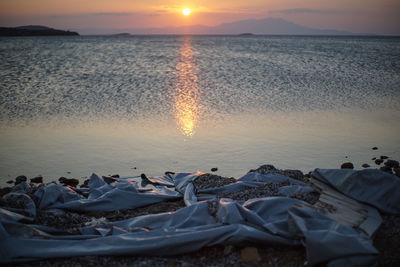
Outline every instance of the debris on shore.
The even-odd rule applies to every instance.
[[[303,266],[307,262],[305,248],[298,246],[268,245],[259,245],[244,243],[232,245],[216,245],[209,247],[204,247],[197,251],[174,256],[84,256],[54,259],[43,259],[38,262],[32,262],[22,263],[21,266],[81,265],[110,265],[193,266],[227,265],[238,266],[257,266],[265,264],[269,266]],[[20,176],[15,179],[14,187],[0,188],[0,206],[6,209],[18,211],[25,216],[33,216],[33,221],[24,221],[24,223],[49,227],[62,231],[71,235],[80,235],[82,227],[99,226],[147,215],[155,215],[175,212],[186,207],[183,199],[172,199],[131,209],[127,209],[108,211],[88,211],[68,209],[36,209],[40,206],[39,191],[44,186],[42,177],[37,177],[30,179],[31,183],[27,183],[28,179],[24,176]],[[395,265],[400,262],[400,215],[393,215],[383,214],[383,223],[374,236],[374,245],[381,253],[378,259],[379,266]],[[278,192],[282,188],[295,185],[288,180],[274,182],[265,182],[255,186],[244,188],[238,191],[222,191],[215,195],[217,199],[224,198],[235,200],[242,202],[252,199],[279,196],[285,196]],[[207,173],[199,176],[192,181],[195,191],[206,190],[234,185],[238,183],[238,179],[225,177]],[[275,174],[286,176],[311,186],[310,175],[304,175],[300,170],[280,170],[271,165],[263,165],[258,168],[248,172],[257,173],[264,175]],[[79,180],[61,177],[59,181],[67,189],[77,193],[84,197],[88,196],[87,191],[90,183],[87,179],[81,189],[77,189]],[[318,202],[321,193],[318,190],[291,195],[290,198],[301,200],[311,205],[318,203],[319,209],[323,209],[324,202]],[[394,160],[388,160],[384,163],[385,171],[399,176],[399,163]],[[102,176],[105,187],[119,181],[119,175]],[[142,178],[150,184],[154,181],[142,174]],[[326,209],[334,211],[335,207],[327,205]],[[176,174],[169,171],[167,176],[171,177]],[[369,164],[365,164],[361,167],[368,168]],[[26,194],[20,193],[24,187]],[[215,205],[214,214],[218,211]]]

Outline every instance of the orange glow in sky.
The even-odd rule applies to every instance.
[[[184,8],[182,12],[183,14],[183,15],[187,16],[191,14],[191,13],[190,9],[185,8],[185,10]]]
[[[78,0],[0,0],[0,26],[43,25],[63,29],[116,29],[145,28],[178,27],[190,25],[203,25],[210,26],[242,20],[261,19],[271,17],[280,18],[304,26],[325,29],[332,29],[363,33],[400,34],[400,0],[338,0],[334,1],[308,0],[249,0],[245,1],[241,0],[151,0],[143,1],[121,0],[88,0],[84,1]],[[189,16],[182,16],[184,8],[192,12]]]

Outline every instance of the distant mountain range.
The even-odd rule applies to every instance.
[[[354,33],[328,29],[319,29],[302,26],[279,18],[267,18],[265,19],[254,19],[244,20],[228,23],[220,24],[216,26],[195,25],[176,27],[150,28],[138,28],[110,29],[85,29],[79,30],[84,34],[114,34],[120,32],[135,34],[235,34],[249,33],[254,34],[277,35],[354,35]]]
[[[80,35],[76,32],[67,31],[55,29],[44,26],[36,25],[27,25],[29,26],[11,27],[0,27],[0,36],[52,36],[73,35]]]

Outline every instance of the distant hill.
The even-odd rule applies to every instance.
[[[222,33],[229,34],[237,34],[249,32],[256,34],[284,35],[348,35],[353,33],[342,31],[321,29],[317,29],[303,26],[278,18],[268,18],[264,19],[258,19],[260,20],[253,19],[221,24],[210,28],[210,33],[214,33],[218,34]]]
[[[244,20],[228,23],[220,24],[216,26],[195,25],[178,27],[148,28],[141,28],[109,29],[85,29],[79,30],[85,34],[114,34],[120,32],[124,32],[134,34],[235,34],[233,35],[248,33],[263,35],[354,35],[354,33],[343,31],[324,29],[319,29],[302,26],[280,18],[266,18],[264,19],[254,19]]]
[[[38,25],[27,25],[29,26],[9,27],[0,27],[0,36],[66,36],[64,35],[71,36],[76,36],[80,35],[76,32],[60,30]]]

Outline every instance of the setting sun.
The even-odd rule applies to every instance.
[[[191,12],[190,9],[186,9],[188,8],[182,10],[183,15],[187,16],[190,15]]]

